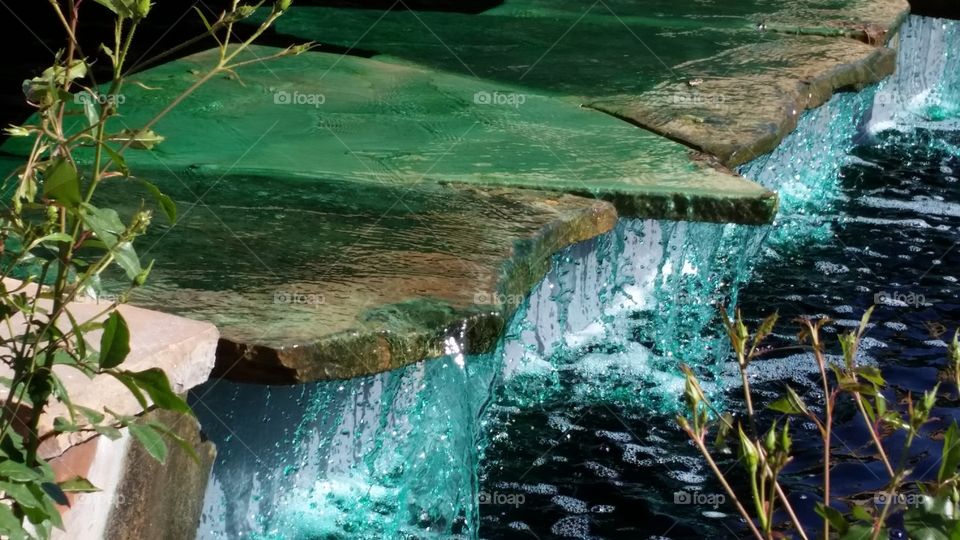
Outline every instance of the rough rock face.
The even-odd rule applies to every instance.
[[[727,62],[718,62],[717,58],[687,64],[677,69],[698,79],[695,88],[684,82],[665,82],[638,96],[617,96],[590,103],[592,107],[609,113],[715,156],[727,166],[735,167],[773,150],[785,136],[796,128],[798,118],[804,111],[823,105],[837,90],[859,88],[877,82],[894,71],[896,51],[834,38],[803,36],[794,38],[788,43],[776,42],[744,47],[722,53]],[[729,69],[740,57],[761,63],[784,63],[781,69],[748,74],[742,69]],[[690,98],[682,103],[672,103],[670,97],[685,92]]]
[[[158,420],[171,427],[173,432],[187,441],[199,457],[199,463],[183,448],[171,447],[165,463],[161,464],[151,457],[140,444],[132,444],[124,460],[123,473],[115,495],[117,502],[110,513],[104,538],[112,540],[154,540],[189,539],[194,537],[199,523],[207,481],[216,453],[215,445],[202,439],[196,420],[165,411],[155,411],[147,415],[147,420]]]

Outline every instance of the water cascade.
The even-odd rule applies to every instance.
[[[558,252],[546,277],[523,302],[494,351],[477,357],[460,354],[462,336],[449,335],[447,356],[375,376],[286,387],[262,387],[214,380],[194,392],[194,405],[207,434],[220,451],[207,492],[199,538],[474,538],[480,533],[482,506],[492,487],[483,484],[483,470],[499,458],[491,453],[491,444],[521,428],[511,418],[533,409],[608,407],[635,413],[675,411],[683,385],[677,365],[685,361],[710,380],[720,381],[727,350],[717,319],[717,306],[736,303],[737,294],[759,260],[774,260],[831,234],[832,224],[820,217],[824,208],[838,201],[841,170],[859,137],[906,123],[908,114],[931,119],[957,119],[960,75],[954,68],[960,49],[959,26],[913,16],[905,23],[900,40],[900,62],[897,74],[877,88],[838,94],[822,107],[803,113],[797,129],[773,152],[744,165],[739,172],[780,193],[781,207],[775,224],[767,227],[623,219],[613,232]],[[552,414],[545,423],[563,432],[565,417]],[[575,529],[583,524],[575,520],[561,526]]]

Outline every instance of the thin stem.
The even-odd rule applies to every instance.
[[[782,488],[779,483],[775,479],[774,484],[776,492],[783,504],[783,508],[787,513],[797,532],[802,539],[803,540],[809,540],[800,521]]]
[[[766,517],[766,513],[761,494],[765,489],[765,475],[761,473],[760,480],[760,485],[758,486],[756,473],[751,470],[751,493],[757,515],[761,523],[761,527],[765,533],[769,534],[769,523]]]
[[[892,465],[884,448],[874,425],[867,415],[860,392],[854,392],[853,395],[865,424],[870,434],[872,440],[891,479],[894,477],[895,473]]]
[[[821,377],[825,401],[825,418],[823,432],[823,503],[825,507],[830,507],[831,501],[831,456],[833,409],[835,394],[830,390],[828,377],[826,372],[825,359],[816,336],[814,353]],[[823,538],[829,538],[830,532],[830,521],[824,518],[823,523]]]
[[[747,373],[748,365],[742,353],[738,353],[738,367],[740,372],[744,396],[747,409],[748,419],[752,432],[755,436],[757,435],[754,411],[752,400],[751,391]]]
[[[740,514],[744,519],[756,539],[761,540],[765,538],[757,528],[749,514],[740,502],[735,493],[712,458],[702,439],[698,437],[690,430],[689,426],[685,425],[681,427],[683,428],[694,442],[707,462],[709,466]]]
[[[878,540],[890,509],[895,499],[899,484],[902,480],[907,459],[915,434],[912,427],[908,434],[902,454],[894,478],[892,478],[887,492],[886,503],[874,524],[871,540]]]

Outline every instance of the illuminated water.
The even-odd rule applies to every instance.
[[[680,504],[685,493],[714,493],[717,488],[671,420],[682,385],[676,367],[681,360],[697,368],[720,398],[736,387],[715,319],[715,303],[738,300],[751,317],[777,307],[789,315],[826,313],[848,325],[879,293],[893,299],[880,312],[865,353],[905,389],[926,385],[943,353],[942,339],[929,335],[934,322],[950,328],[957,325],[956,268],[960,208],[954,201],[960,168],[960,137],[946,130],[956,126],[960,86],[955,63],[960,50],[957,26],[913,17],[904,29],[899,73],[879,89],[839,95],[821,109],[806,114],[798,130],[773,153],[749,164],[742,173],[782,193],[782,214],[772,227],[625,220],[613,233],[559,253],[553,269],[517,314],[498,350],[478,358],[458,355],[457,336],[450,336],[448,357],[373,377],[276,389],[214,381],[193,393],[193,403],[207,433],[220,449],[206,501],[200,538],[575,538],[728,537],[740,528],[727,507]],[[775,390],[783,378],[805,386],[810,375],[801,358],[787,355],[769,360],[756,375],[761,393]],[[836,490],[853,493],[870,485],[860,462],[841,463]],[[802,512],[809,513],[805,471],[816,459],[801,452],[795,467],[795,492]],[[896,300],[909,293],[925,298],[914,306]],[[842,433],[854,443],[863,435],[850,426]]]

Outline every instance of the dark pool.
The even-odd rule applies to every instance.
[[[821,212],[832,233],[791,248],[767,248],[750,284],[741,293],[740,306],[753,323],[774,310],[780,310],[782,324],[770,343],[778,348],[795,344],[796,316],[827,316],[836,321],[832,333],[851,328],[870,305],[878,303],[864,349],[867,358],[877,362],[891,386],[891,399],[931,388],[945,364],[946,342],[960,323],[958,288],[960,253],[960,204],[956,203],[960,168],[960,132],[918,130],[908,133],[890,132],[866,139],[853,151],[854,163],[843,168],[841,197]],[[485,538],[736,538],[746,534],[731,505],[716,503],[721,490],[669,414],[646,410],[631,411],[604,404],[578,408],[558,403],[510,414],[510,420],[490,442],[481,479],[484,493],[502,498],[481,506],[481,536]],[[882,485],[885,478],[879,463],[871,458],[865,432],[850,410],[842,406],[834,446],[838,461],[833,473],[835,497],[869,497],[864,492]],[[821,403],[811,360],[789,349],[770,353],[754,372],[755,390],[768,402],[787,382],[806,393],[807,403]],[[815,526],[819,520],[813,513],[821,452],[811,425],[796,425],[796,458],[785,481],[803,520]],[[940,448],[934,439],[916,443],[910,460],[918,476],[935,472]],[[928,430],[934,433],[959,414],[955,404],[944,400]],[[729,388],[730,407],[736,408],[739,386]],[[741,476],[735,462],[727,459],[735,483]],[[523,493],[523,501],[505,499],[509,493]]]

